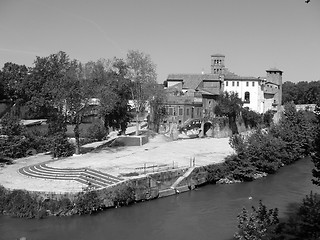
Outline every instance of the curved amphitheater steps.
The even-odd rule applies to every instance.
[[[30,177],[46,179],[55,180],[73,180],[94,188],[99,189],[107,187],[118,182],[123,181],[123,179],[93,169],[87,168],[70,169],[68,168],[56,168],[50,167],[45,164],[40,164],[24,167],[19,169],[19,173]]]

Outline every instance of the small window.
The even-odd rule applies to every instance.
[[[237,86],[239,86],[239,82],[237,82]]]
[[[232,83],[232,86],[236,85],[235,84],[234,80]]]
[[[228,86],[228,81],[226,81],[226,86]]]
[[[179,114],[180,116],[183,115],[183,109],[181,108],[179,108]]]
[[[249,82],[246,82],[246,86],[248,87],[249,86]]]
[[[254,87],[255,86],[255,82],[252,82],[252,86]]]
[[[250,93],[249,92],[245,92],[244,98],[244,102],[248,102],[246,103],[250,102]]]
[[[189,113],[189,108],[187,108],[186,110],[186,114],[188,117]]]

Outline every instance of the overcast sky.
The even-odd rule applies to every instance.
[[[124,58],[129,50],[139,50],[150,55],[153,61],[157,66],[158,82],[163,82],[170,73],[210,73],[210,55],[217,53],[226,55],[226,66],[231,71],[243,76],[265,76],[265,70],[274,66],[284,71],[282,80],[295,82],[320,80],[320,0],[312,0],[307,4],[302,0],[113,0],[0,0],[0,67],[2,68],[5,62],[11,62],[32,66],[36,56],[47,56],[60,50],[64,51],[73,59],[77,59],[84,63],[101,58],[109,59],[115,57]]]

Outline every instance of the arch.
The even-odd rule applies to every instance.
[[[208,121],[204,123],[204,125],[203,130],[204,130],[203,134],[206,136],[212,136],[212,131],[208,131],[213,128],[212,122],[210,121]]]

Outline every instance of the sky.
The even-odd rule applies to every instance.
[[[125,58],[129,50],[138,50],[150,55],[151,59],[157,65],[158,82],[162,83],[170,73],[210,73],[210,56],[217,53],[225,55],[225,65],[231,71],[242,76],[266,76],[265,70],[275,67],[283,71],[283,81],[320,81],[320,0],[311,0],[308,4],[303,0],[89,0],[0,0],[0,69],[7,61],[32,67],[36,56],[44,57],[64,50],[72,59],[76,59],[84,63],[100,59]]]

